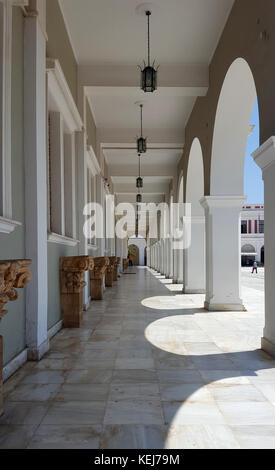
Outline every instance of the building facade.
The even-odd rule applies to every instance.
[[[263,265],[264,265],[264,205],[247,205],[243,207],[241,215],[241,248],[242,266],[248,266],[252,265],[254,261]]]

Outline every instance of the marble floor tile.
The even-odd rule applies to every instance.
[[[23,385],[18,385],[18,387],[8,395],[7,400],[11,402],[44,402],[48,401],[53,400],[56,396],[60,387],[60,384],[21,384]]]
[[[218,405],[226,421],[230,425],[274,425],[275,421],[275,408],[268,402],[221,402],[217,401]]]
[[[102,429],[101,425],[85,425],[87,426],[79,425],[41,425],[36,431],[28,446],[28,449],[85,449],[90,450],[99,448],[99,443]]]
[[[111,424],[154,424],[163,425],[163,417],[162,408],[159,400],[131,399],[130,400],[122,399],[124,400],[108,401],[104,421],[104,425]]]
[[[68,401],[66,402],[57,402],[52,404],[49,409],[41,424],[46,425],[83,425],[102,424],[105,411],[106,402],[102,401]]]
[[[275,448],[275,361],[259,349],[263,326],[263,293],[245,286],[243,294],[248,312],[208,312],[203,309],[204,295],[185,295],[171,288],[183,289],[180,285],[174,286],[162,277],[155,277],[148,269],[135,269],[136,275],[123,275],[112,289],[105,289],[103,302],[92,302],[87,312],[83,312],[83,321],[80,329],[62,329],[51,341],[51,349],[39,363],[27,363],[4,384],[5,415],[0,418],[0,448],[20,448],[41,449],[62,448],[83,449],[87,448],[116,449],[130,448],[149,449],[204,449]]]
[[[164,447],[166,435],[166,430],[164,426],[158,425],[138,425],[110,425],[104,426],[100,442],[100,449],[163,449]]]
[[[211,402],[184,402],[183,404],[176,402],[171,401],[169,402],[162,402],[164,413],[165,424],[175,425],[190,424],[204,425],[209,424],[227,424],[221,412],[216,404]]]
[[[137,399],[141,399],[150,400],[155,399],[160,400],[160,393],[158,384],[154,383],[138,383],[134,384],[124,383],[118,384],[120,383],[112,383],[110,389],[109,400],[112,401],[127,399],[125,400]]]
[[[192,384],[203,384],[203,380],[201,375],[198,371],[185,369],[186,370],[178,369],[168,369],[164,370],[160,369],[159,371],[158,369],[158,374],[159,382],[162,383],[167,384],[171,383],[175,384],[176,383],[183,384],[187,383]]]
[[[66,384],[62,385],[60,389],[55,398],[56,401],[64,402],[73,401],[106,401],[108,397],[109,391],[109,384],[93,384]]]
[[[160,384],[160,395],[162,401],[173,401],[182,402],[186,401],[190,402],[194,401],[195,402],[210,402],[214,400],[212,395],[206,386],[202,386],[201,384],[185,384]]]
[[[22,402],[12,402],[6,401],[4,404],[4,414],[0,418],[0,425],[4,424],[13,425],[38,425],[42,420],[46,414],[49,408],[49,402],[44,403]]]
[[[48,370],[44,371],[40,371],[38,370],[32,372],[25,376],[25,377],[22,381],[23,384],[59,384],[64,383],[66,375],[66,371],[61,370],[55,371]]]
[[[126,383],[130,384],[147,383],[156,383],[158,382],[158,378],[156,372],[151,370],[131,369],[126,370],[118,369],[113,372],[112,382],[115,383]]]
[[[69,384],[107,384],[111,382],[113,374],[113,370],[89,369],[83,370],[73,370],[69,372],[66,378],[66,383]]]
[[[251,383],[248,377],[245,377],[241,371],[235,370],[200,370],[200,373],[205,383],[210,384],[231,384],[248,385]]]
[[[28,445],[31,440],[35,430],[37,426],[25,425],[18,426],[12,425],[0,425],[0,448],[8,450],[25,449]]]
[[[220,383],[208,385],[208,389],[211,393],[213,395],[214,399],[220,402],[267,402],[266,398],[262,392],[252,385],[227,384],[229,383],[223,384]]]
[[[234,434],[242,449],[275,449],[275,425],[266,425],[240,426],[235,425],[231,427]]]
[[[119,369],[126,370],[124,369],[131,370],[129,369],[142,370],[151,370],[153,371],[155,366],[154,361],[152,358],[118,358],[115,363],[115,369]]]
[[[165,448],[170,450],[175,449],[239,449],[240,447],[238,442],[229,426],[217,424],[216,425],[210,424],[201,424],[199,425],[173,425],[167,428],[167,435],[165,443]]]

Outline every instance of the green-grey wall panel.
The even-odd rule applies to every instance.
[[[60,60],[59,61],[75,101],[77,104],[77,65],[76,61],[67,32],[66,28],[58,0],[46,0],[46,25],[48,38],[47,45],[47,57]]]
[[[23,93],[24,81],[23,46],[23,18],[20,7],[13,7],[13,24],[12,47],[12,143],[11,147],[12,153],[12,193],[13,219],[18,221],[24,224],[24,180],[23,125]],[[8,313],[4,318],[0,324],[0,333],[3,337],[4,341],[4,365],[25,349],[25,291],[19,290],[19,299],[14,302],[10,302],[7,307]],[[0,259],[21,259],[25,258],[24,226],[17,228],[11,235],[0,234]]]

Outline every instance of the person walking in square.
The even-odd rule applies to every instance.
[[[253,264],[253,265],[252,274],[254,274],[255,270],[257,275],[258,273],[257,269],[258,267],[257,263],[255,260]]]

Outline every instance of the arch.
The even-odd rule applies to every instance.
[[[129,244],[129,249],[130,253],[132,256],[132,261],[135,266],[139,265],[139,247],[137,245],[131,244],[130,246]]]
[[[178,182],[177,203],[183,203],[184,201],[184,181],[183,172],[181,172]]]
[[[247,244],[243,246],[241,252],[242,250],[242,254],[251,254],[255,253],[256,256],[256,250],[254,246],[250,244]]]
[[[265,248],[266,247],[262,246],[261,251],[261,262],[264,266],[265,262]]]
[[[210,183],[210,192],[212,196],[239,196],[243,195],[244,187],[244,166],[246,145],[249,132],[249,126],[252,113],[257,97],[255,82],[252,72],[247,62],[243,58],[238,58],[230,66],[227,73],[221,90],[217,108],[214,129],[212,148]]]
[[[190,151],[188,164],[186,186],[186,203],[192,204],[192,215],[199,216],[203,216],[204,212],[202,207],[200,203],[200,199],[204,196],[204,170],[203,155],[201,145],[199,139],[195,138],[193,141]]]

